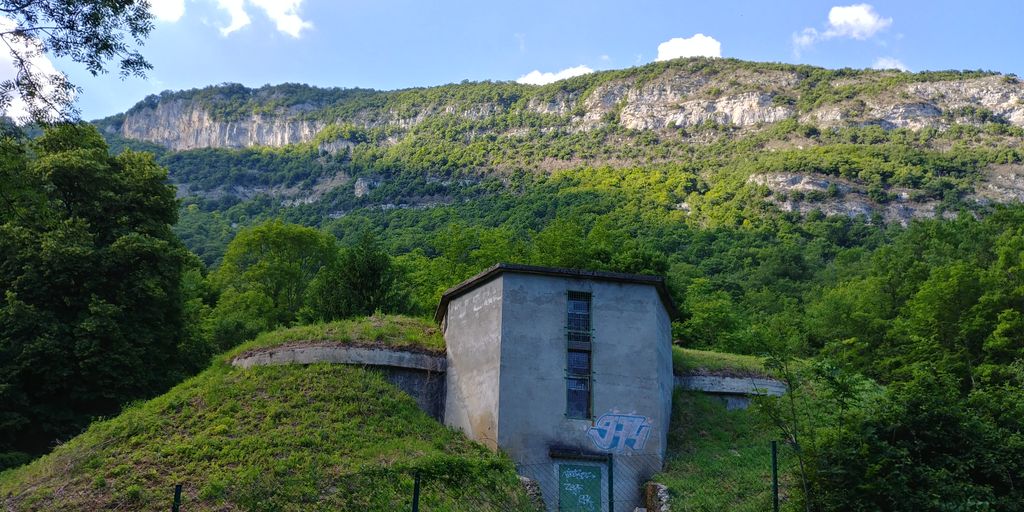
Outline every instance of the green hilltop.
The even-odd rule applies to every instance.
[[[219,357],[210,368],[152,400],[131,405],[114,418],[94,422],[88,430],[29,465],[0,474],[0,503],[10,510],[95,510],[99,509],[168,510],[176,484],[183,485],[183,510],[306,510],[310,508],[342,510],[401,510],[411,503],[414,474],[420,473],[423,483],[422,503],[425,510],[494,510],[531,509],[510,461],[436,422],[417,408],[415,402],[371,369],[331,364],[263,366],[239,370],[228,363],[231,356],[254,346],[273,345],[300,338],[395,346],[417,345],[424,340],[437,347],[431,324],[402,317],[376,317],[263,335],[251,344]]]
[[[99,509],[166,510],[177,484],[183,485],[182,510],[405,509],[411,502],[414,474],[421,474],[423,510],[533,510],[510,461],[436,422],[418,409],[414,401],[371,369],[341,364],[279,365],[234,368],[229,360],[248,351],[306,342],[321,342],[432,351],[443,350],[443,341],[435,325],[426,320],[388,314],[270,331],[219,356],[207,370],[153,399],[132,404],[115,417],[96,421],[85,431],[29,465],[0,473],[0,503],[11,510],[94,510]],[[668,484],[675,505],[684,510],[710,510],[718,505],[761,510],[771,497],[763,482],[767,473],[768,423],[757,411],[726,411],[723,404],[693,392],[676,393],[667,470],[654,479]],[[694,371],[738,375],[765,372],[759,358],[675,348],[676,372]],[[716,493],[709,490],[716,483],[730,482]]]

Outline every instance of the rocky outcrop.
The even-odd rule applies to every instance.
[[[981,204],[1019,202],[1024,202],[1024,165],[1014,164],[990,165],[983,173],[983,178],[976,186],[971,198]]]
[[[121,128],[121,135],[127,138],[153,142],[174,150],[182,150],[209,147],[239,148],[257,146],[279,146],[310,141],[327,124],[322,121],[300,119],[287,115],[271,115],[255,114],[236,120],[215,120],[209,111],[201,106],[185,100],[160,101],[155,107],[139,109],[126,115]]]
[[[592,87],[567,87],[553,91],[523,89],[521,101],[512,97],[474,101],[454,92],[428,93],[416,98],[417,91],[381,93],[358,109],[337,108],[345,102],[328,105],[305,104],[224,115],[216,99],[196,102],[171,94],[141,103],[127,113],[117,129],[123,137],[157,143],[175,150],[214,147],[280,146],[313,140],[319,131],[333,123],[349,123],[366,128],[389,127],[392,134],[386,143],[396,143],[407,131],[436,116],[452,116],[480,122],[518,110],[549,116],[539,128],[543,134],[553,130],[588,131],[616,122],[632,130],[668,130],[713,124],[752,129],[790,119],[825,127],[853,125],[877,125],[887,129],[945,128],[954,123],[1000,122],[1024,127],[1024,86],[1016,78],[998,75],[967,79],[899,83],[886,87],[862,87],[850,98],[825,102],[808,111],[798,111],[796,107],[804,90],[799,73],[768,66],[723,66],[723,70],[668,66],[652,77],[639,72],[599,81]],[[839,79],[830,85],[835,88],[883,83],[890,71]],[[535,125],[520,126],[503,122],[492,123],[495,136],[516,136],[530,133]],[[322,141],[320,151],[334,154],[351,146],[347,141]],[[386,99],[400,96],[403,100],[391,103]]]
[[[712,100],[693,100],[680,102],[676,107],[667,107],[663,104],[647,105],[641,102],[633,103],[622,111],[621,123],[626,127],[639,130],[675,127],[685,128],[709,123],[746,127],[764,123],[774,123],[792,117],[795,112],[793,107],[772,105],[772,95],[761,93],[744,93]]]
[[[901,92],[945,110],[953,110],[965,107],[986,109],[1005,121],[1018,126],[1024,126],[1024,84],[1015,78],[1004,76],[991,76],[968,80],[914,83],[903,86]]]
[[[876,95],[852,99],[838,104],[822,106],[799,117],[802,122],[828,127],[846,124],[876,124],[887,129],[900,128],[919,129],[927,127],[944,128],[953,123],[977,124],[983,121],[975,116],[963,115],[968,112],[989,114],[992,121],[1003,122],[1018,126],[1024,126],[1024,86],[1015,78],[1004,76],[990,76],[973,79],[912,83],[900,85]]]
[[[369,179],[365,177],[360,177],[354,182],[353,191],[355,197],[360,198],[367,195],[380,184],[380,181],[375,179]]]
[[[768,200],[784,211],[805,214],[817,211],[829,216],[836,215],[851,217],[863,216],[871,218],[878,214],[885,223],[909,224],[913,219],[934,217],[955,218],[956,212],[942,210],[940,202],[933,200],[913,201],[909,190],[897,188],[887,191],[892,199],[883,203],[872,200],[868,194],[866,186],[847,180],[826,176],[796,173],[754,174],[748,179],[748,183],[766,186],[773,194]]]

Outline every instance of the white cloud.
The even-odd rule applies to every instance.
[[[298,13],[303,0],[217,0],[218,6],[227,11],[231,19],[229,25],[220,29],[222,35],[226,36],[250,24],[251,19],[245,7],[247,3],[260,9],[274,22],[277,30],[296,38],[300,37],[303,30],[313,28],[312,23],[301,18]]]
[[[882,18],[870,4],[858,4],[847,6],[835,6],[831,8],[828,18],[830,27],[824,36],[831,37],[851,37],[855,39],[863,40],[872,37],[878,32],[890,26],[893,22],[892,18]]]
[[[301,35],[302,30],[307,29],[311,29],[313,26],[311,22],[304,20],[297,14],[303,0],[249,0],[255,5],[264,10],[268,17],[274,21],[278,30],[298,39]]]
[[[227,11],[231,19],[229,25],[220,29],[221,35],[226,36],[250,24],[251,20],[244,8],[244,0],[217,0],[219,7]]]
[[[27,60],[32,72],[45,83],[45,77],[61,74],[46,55],[42,51],[41,47],[35,39],[13,39],[7,39],[7,45],[2,45],[0,52],[0,81],[14,80],[17,76],[17,67],[10,50],[13,50]],[[23,121],[27,120],[29,113],[28,105],[14,90],[10,102],[2,114],[16,120]],[[7,32],[14,30],[17,25],[11,18],[0,17],[0,31]],[[44,85],[40,93],[45,96],[54,93],[53,88]],[[44,106],[40,101],[37,106]]]
[[[819,38],[819,34],[817,30],[813,28],[805,28],[801,33],[794,33],[792,37],[794,46],[798,48],[811,46]]]
[[[542,72],[538,70],[531,71],[531,72],[518,78],[516,82],[525,84],[542,85],[554,82],[560,80],[593,72],[594,70],[584,65],[580,65],[555,72]]]
[[[610,62],[611,60],[610,56],[606,54],[603,54],[599,57],[601,61],[606,62]]]
[[[721,57],[721,43],[712,37],[699,33],[689,38],[673,38],[659,44],[656,61],[661,61],[684,57],[694,57],[698,56],[713,57]]]
[[[177,22],[184,15],[185,9],[185,0],[150,0],[150,11],[157,21],[170,22]]]
[[[811,46],[817,42],[842,37],[864,40],[868,39],[892,25],[893,18],[884,18],[876,12],[873,6],[869,4],[857,4],[846,6],[833,6],[830,10],[828,16],[828,23],[826,29],[822,32],[810,27],[792,35],[792,39],[795,52],[799,55],[800,50]]]
[[[902,71],[909,71],[909,68],[904,63],[897,59],[890,57],[879,57],[872,65],[872,69],[879,69],[883,70],[892,69],[896,69]]]

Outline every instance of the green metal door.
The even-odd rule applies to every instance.
[[[601,466],[570,464],[559,464],[559,510],[569,512],[598,512],[602,511],[601,500],[601,490],[602,485]]]

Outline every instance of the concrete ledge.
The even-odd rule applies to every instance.
[[[440,422],[444,420],[446,389],[446,356],[405,350],[323,342],[305,342],[290,345],[254,350],[234,358],[231,363],[234,367],[247,368],[255,366],[292,364],[303,365],[323,362],[341,364],[366,366],[380,372],[385,379],[415,400],[419,408]]]
[[[252,352],[240,355],[232,360],[231,365],[245,369],[254,366],[284,364],[310,364],[322,362],[411,369],[439,373],[446,371],[446,360],[444,355],[434,355],[394,349],[324,343],[318,344],[289,345],[265,349],[257,349]]]
[[[785,384],[775,379],[747,377],[743,378],[706,375],[675,375],[675,386],[679,388],[713,394],[734,395],[753,395],[782,396],[787,390]]]

